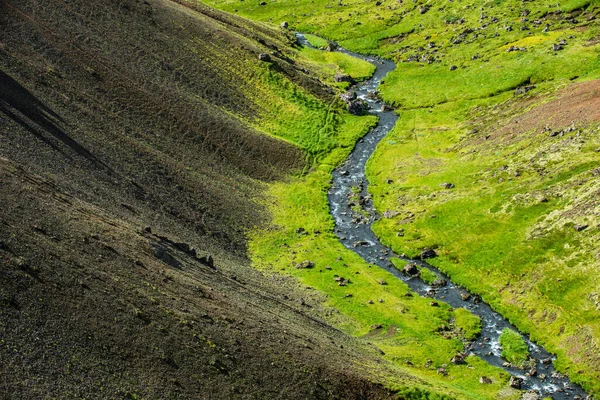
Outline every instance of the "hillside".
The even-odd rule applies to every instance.
[[[326,311],[291,280],[263,275],[251,269],[245,255],[247,230],[268,220],[263,204],[265,184],[299,172],[315,157],[347,139],[338,131],[349,116],[331,104],[333,90],[320,82],[319,75],[333,75],[337,67],[312,59],[294,46],[290,34],[201,6],[190,8],[168,1],[68,1],[0,2],[0,264],[0,398],[74,398],[389,398],[390,394],[365,367],[377,361],[376,351],[322,322],[317,316]],[[322,142],[313,145],[307,133],[320,129]],[[272,62],[259,61],[258,53],[269,53]]]
[[[482,337],[482,322],[465,308],[419,296],[390,270],[408,265],[397,257],[388,270],[379,268],[340,243],[327,200],[333,173],[378,119],[373,115],[350,115],[340,97],[349,87],[345,73],[360,82],[371,76],[378,65],[345,54],[299,46],[294,30],[306,32],[313,46],[333,49],[332,40],[351,50],[396,61],[396,68],[382,81],[377,93],[400,117],[367,163],[370,196],[353,187],[353,212],[371,201],[382,216],[372,227],[383,244],[416,260],[425,249],[437,255],[427,260],[469,291],[472,304],[482,299],[557,357],[553,365],[595,398],[600,394],[600,328],[597,209],[600,113],[600,4],[589,0],[568,0],[557,4],[511,0],[400,1],[245,0],[68,0],[19,2],[0,0],[0,264],[0,398],[20,398],[413,399],[539,399],[514,385],[506,366],[488,364],[484,355],[468,354]],[[517,333],[504,335],[503,359],[527,361]],[[566,387],[555,391],[557,398],[571,398]],[[421,278],[436,281],[420,266]],[[522,376],[538,373],[520,368]]]

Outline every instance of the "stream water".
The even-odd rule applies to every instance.
[[[503,329],[508,328],[518,332],[514,326],[477,296],[465,296],[469,291],[454,284],[449,277],[425,262],[402,257],[380,243],[378,238],[371,229],[372,223],[380,218],[368,193],[368,183],[365,173],[366,164],[378,144],[394,126],[399,116],[393,111],[382,111],[383,102],[373,96],[382,79],[397,66],[391,61],[362,55],[339,48],[336,50],[371,63],[377,68],[374,75],[368,80],[357,85],[352,88],[360,99],[364,99],[370,106],[369,112],[379,117],[378,124],[358,142],[344,164],[333,172],[333,184],[328,195],[331,214],[335,220],[335,232],[342,244],[359,255],[369,263],[383,268],[406,283],[412,290],[420,295],[444,302],[455,308],[466,308],[481,319],[482,327],[482,334],[465,349],[465,353],[475,355],[493,365],[504,369],[512,375],[522,379],[521,389],[535,392],[542,397],[550,397],[556,400],[565,399],[582,399],[587,396],[581,387],[571,382],[568,378],[554,370],[552,362],[555,358],[541,347],[531,342],[527,337],[523,336],[528,345],[531,357],[535,360],[535,366],[526,371],[508,366],[502,358],[499,337]],[[444,287],[432,287],[417,277],[412,277],[401,272],[390,263],[392,257],[415,263],[421,267],[428,269],[447,282]],[[351,209],[356,190],[360,191],[361,212],[356,212]],[[298,40],[303,46],[312,47],[303,34],[297,33]]]

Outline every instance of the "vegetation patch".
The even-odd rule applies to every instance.
[[[505,328],[499,338],[499,340],[502,350],[501,356],[510,363],[516,366],[523,366],[528,359],[529,353],[527,344],[520,334],[508,328]]]

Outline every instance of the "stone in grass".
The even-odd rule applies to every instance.
[[[489,378],[485,376],[481,376],[479,380],[480,383],[483,384],[492,384],[492,380]]]
[[[271,60],[271,56],[269,54],[265,53],[260,53],[258,57],[260,61],[266,62],[270,62]]]
[[[451,189],[455,187],[456,186],[452,183],[444,182],[442,184],[441,182],[439,186],[446,189]]]
[[[387,283],[384,279],[380,279],[376,282],[378,282],[378,284],[383,285],[387,285]]]
[[[305,260],[295,265],[295,268],[300,269],[304,269],[313,268],[315,264],[311,261],[309,260]]]
[[[337,82],[348,82],[352,84],[356,82],[355,81],[351,76],[346,74],[336,73],[334,77],[334,81]]]
[[[344,93],[339,97],[345,102],[351,102],[351,101],[356,99],[357,97],[357,95],[355,91],[349,91]]]
[[[430,258],[433,258],[437,256],[437,253],[432,249],[425,249],[420,253],[420,257],[422,260]]]
[[[585,224],[579,224],[574,226],[574,229],[579,232],[584,230],[588,228],[589,225]]]
[[[285,22],[281,22],[280,27],[283,29],[288,29],[288,22],[284,21]]]
[[[439,303],[436,301],[431,301],[430,304],[430,306],[435,307],[439,307]]]
[[[521,86],[515,89],[514,94],[516,96],[525,94],[532,90],[536,88],[536,86],[532,85],[528,85],[524,86]]]
[[[452,71],[454,71],[458,69],[459,68],[455,65],[451,65],[453,66],[450,66],[449,70]]]
[[[458,365],[465,364],[465,354],[463,354],[459,353],[452,358],[450,362],[453,364]]]
[[[448,371],[444,368],[438,368],[437,371],[437,373],[443,376],[447,376],[448,375]]]

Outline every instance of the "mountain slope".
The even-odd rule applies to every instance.
[[[365,367],[379,362],[376,352],[314,317],[325,313],[316,298],[287,279],[261,275],[250,268],[244,253],[247,230],[266,221],[262,192],[266,183],[299,172],[315,156],[344,139],[340,129],[347,115],[331,103],[333,96],[291,44],[289,34],[204,7],[191,9],[169,1],[68,1],[0,2],[0,347],[1,398],[391,398],[390,392],[377,383]],[[286,107],[291,118],[308,121],[299,127],[283,118],[267,133],[260,128]],[[322,141],[314,144],[310,135],[316,129],[322,133]],[[272,62],[259,62],[258,53],[270,53]]]

